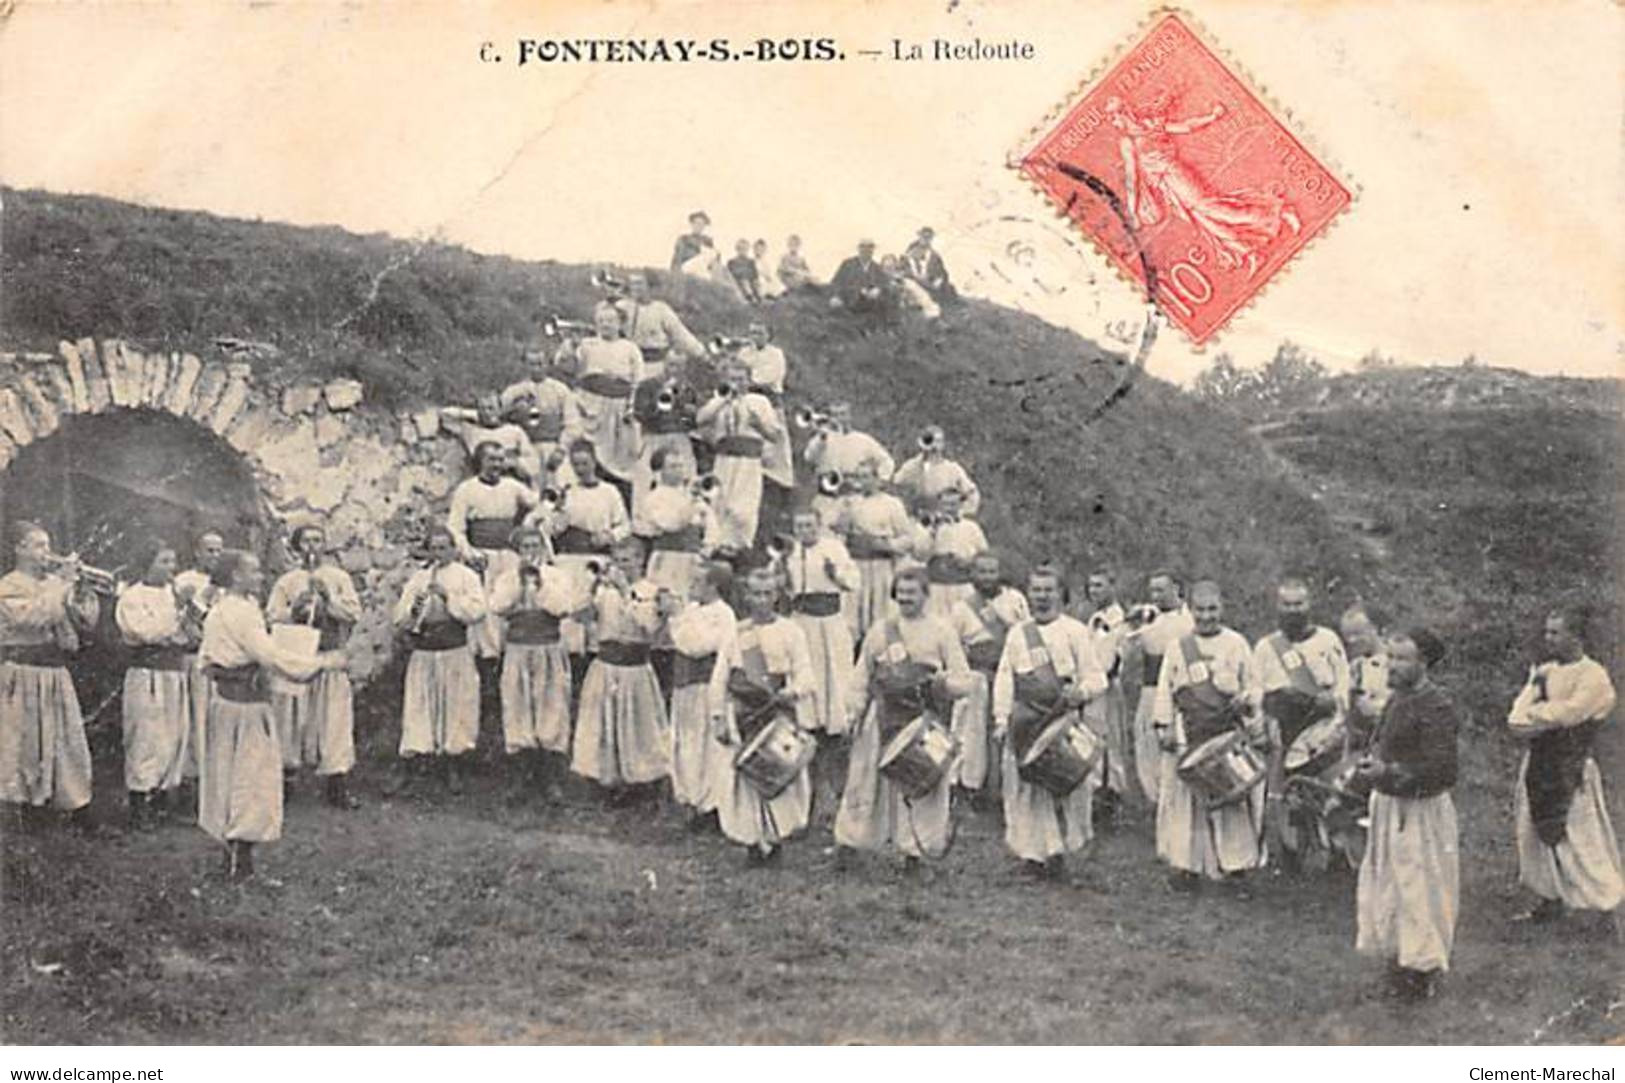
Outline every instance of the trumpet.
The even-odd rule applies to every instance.
[[[1156,620],[1160,612],[1156,605],[1147,603],[1133,607],[1127,615],[1126,619],[1131,628],[1137,629],[1142,628]]]
[[[839,470],[829,470],[819,474],[818,485],[819,492],[823,495],[832,497],[840,495],[844,487],[844,478]]]
[[[792,553],[797,540],[792,536],[784,533],[776,533],[767,541],[766,550],[769,557],[776,561],[782,560]]]
[[[624,293],[627,287],[627,281],[607,269],[600,268],[592,272],[589,278],[590,284],[597,288],[608,292],[619,293]]]
[[[563,505],[567,496],[568,485],[558,487],[548,486],[541,488],[539,495],[539,505],[545,509],[555,510]]]
[[[74,575],[76,583],[83,586],[96,593],[111,596],[118,593],[119,581],[114,573],[95,567],[80,563],[76,554],[68,556],[48,553],[45,559],[48,566],[59,572],[71,571]]]
[[[944,431],[938,426],[932,425],[925,428],[916,442],[922,451],[928,452],[939,449],[945,441]]]
[[[689,491],[694,498],[708,502],[713,500],[721,493],[721,483],[715,474],[706,474],[693,479],[689,484]]]
[[[792,418],[794,426],[801,430],[815,429],[824,430],[830,426],[832,419],[828,414],[807,406],[803,406],[796,411]]]
[[[731,336],[718,334],[712,337],[706,344],[708,353],[714,356],[739,350],[752,344],[752,340],[747,337]]]
[[[675,381],[667,381],[662,387],[655,399],[655,408],[657,412],[668,413],[674,410],[677,404],[677,390]]]
[[[544,336],[551,338],[562,337],[585,337],[595,333],[596,328],[594,324],[586,321],[573,320],[556,316],[548,316],[541,322],[541,330]]]
[[[716,394],[721,397],[726,398],[732,398],[736,396],[739,390],[737,386],[730,381],[725,380],[718,383],[716,387]]]

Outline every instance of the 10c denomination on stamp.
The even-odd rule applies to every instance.
[[[1150,291],[1158,307],[1198,345],[1209,340],[1352,201],[1351,189],[1311,152],[1176,13],[1157,18],[1144,38],[1099,78],[1087,84],[1057,122],[1019,153],[1015,165],[1133,281]]]

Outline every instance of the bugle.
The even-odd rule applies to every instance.
[[[706,344],[708,353],[714,356],[736,351],[752,344],[752,340],[747,337],[732,336],[718,334],[709,339]]]
[[[566,337],[585,337],[595,333],[595,325],[586,321],[573,320],[556,316],[548,316],[541,322],[541,330],[544,336],[551,338]]]
[[[694,498],[708,502],[712,501],[720,494],[722,486],[719,478],[714,474],[704,474],[690,481],[690,493]]]
[[[766,547],[767,554],[775,561],[779,561],[789,556],[794,549],[796,542],[793,536],[783,533],[775,533],[768,541]]]
[[[839,470],[828,470],[820,474],[818,478],[818,489],[820,494],[831,497],[838,496],[842,493],[844,486],[844,478]]]
[[[926,427],[916,442],[921,450],[927,452],[939,449],[944,442],[944,431],[938,426],[932,425]]]
[[[608,269],[601,268],[592,272],[589,277],[590,284],[597,288],[607,292],[618,293],[624,292],[627,287],[627,281]]]
[[[667,380],[655,398],[655,408],[657,412],[668,413],[674,410],[677,404],[677,388],[675,380]]]
[[[806,405],[798,409],[792,417],[793,423],[797,429],[802,430],[816,429],[823,430],[828,428],[832,420],[829,415]]]
[[[81,585],[96,593],[111,596],[118,593],[119,581],[114,573],[79,562],[77,555],[64,556],[56,554],[47,554],[45,559],[48,566],[60,573],[70,573],[74,576],[76,584]]]

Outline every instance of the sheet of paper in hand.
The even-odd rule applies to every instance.
[[[1351,191],[1216,54],[1184,17],[1171,12],[1156,18],[1142,39],[1053,113],[1060,120],[1042,125],[1014,163],[1130,279],[1151,294],[1163,313],[1198,345],[1208,341],[1352,201]]]

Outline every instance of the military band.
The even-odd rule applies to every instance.
[[[1112,568],[1092,564],[1074,616],[1065,569],[1040,563],[1016,587],[976,518],[983,494],[933,425],[900,469],[877,439],[853,428],[847,404],[785,412],[786,357],[763,322],[704,347],[636,275],[625,297],[609,277],[589,335],[566,344],[564,368],[533,349],[529,377],[440,419],[472,457],[389,615],[406,655],[395,793],[437,774],[458,794],[480,734],[482,692],[498,701],[511,802],[558,801],[567,769],[622,806],[663,784],[694,830],[715,826],[755,864],[773,863],[796,836],[830,830],[841,867],[858,851],[900,853],[907,868],[944,856],[955,838],[955,790],[1002,819],[1004,847],[1037,878],[1057,882],[1137,790],[1155,812],[1155,852],[1179,892],[1230,882],[1266,866],[1357,868],[1357,950],[1388,960],[1396,993],[1426,998],[1449,965],[1459,900],[1459,837],[1452,797],[1462,711],[1431,677],[1444,647],[1425,627],[1396,632],[1360,601],[1331,629],[1309,619],[1316,601],[1305,578],[1282,577],[1274,594],[1276,627],[1253,644],[1227,625],[1220,586],[1153,572],[1144,606],[1125,606]],[[130,584],[53,552],[48,532],[24,523],[0,596],[0,803],[76,813],[91,801],[91,758],[69,665],[107,597],[128,659],[122,689],[124,780],[132,828],[149,829],[189,776],[198,777],[198,826],[225,846],[227,875],[252,876],[254,846],[281,836],[285,769],[314,768],[331,806],[354,809],[355,709],[345,658],[351,632],[366,618],[353,574],[332,561],[321,522],[291,531],[291,561],[261,606],[261,562],[208,531],[196,539],[193,569],[176,574],[177,549],[157,539],[130,556]],[[1520,883],[1536,899],[1531,921],[1619,910],[1625,879],[1593,746],[1617,699],[1606,669],[1586,653],[1584,611],[1559,605],[1544,622],[1545,659],[1531,669],[1506,718],[1510,734],[1528,746],[1516,779],[1513,829]],[[792,487],[794,433],[808,468],[789,519],[763,507],[764,482]],[[702,401],[689,368],[706,363],[718,378]]]

